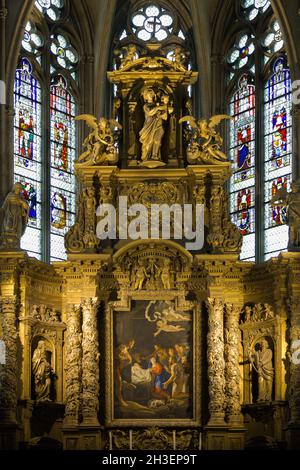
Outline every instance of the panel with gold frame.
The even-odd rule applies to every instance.
[[[187,427],[200,425],[200,326],[199,309],[196,305],[191,307],[187,304],[178,306],[178,298],[160,296],[158,300],[144,294],[141,299],[139,295],[127,299],[126,306],[119,302],[109,302],[106,309],[106,390],[106,425],[114,427],[159,426]]]

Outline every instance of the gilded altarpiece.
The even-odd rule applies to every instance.
[[[76,159],[75,172],[78,184],[76,221],[64,238],[68,260],[49,265],[29,257],[18,248],[20,240],[11,236],[10,215],[5,212],[8,205],[15,212],[19,236],[26,221],[25,204],[17,186],[8,196],[1,213],[2,233],[0,257],[0,332],[6,351],[6,362],[0,365],[0,412],[2,419],[0,433],[2,448],[41,447],[45,438],[51,443],[68,450],[101,449],[161,449],[168,450],[215,449],[241,449],[253,445],[263,436],[268,447],[299,446],[300,409],[299,365],[292,362],[295,342],[300,340],[299,300],[300,296],[299,252],[288,252],[259,266],[238,260],[243,238],[240,231],[230,220],[226,185],[231,173],[231,165],[222,149],[222,139],[215,127],[230,117],[223,115],[197,121],[191,114],[189,89],[197,80],[199,74],[188,69],[180,52],[168,59],[166,51],[150,43],[143,51],[130,48],[120,59],[118,68],[107,75],[115,89],[113,118],[79,115],[77,120],[86,122],[91,129],[84,142],[83,153]],[[204,205],[204,245],[195,251],[186,249],[186,239],[162,239],[160,227],[156,239],[133,240],[119,237],[122,228],[118,223],[116,239],[99,240],[96,230],[102,216],[96,211],[99,205],[112,204],[118,208],[119,197],[126,197],[130,205],[139,203],[150,209],[152,204]],[[5,240],[9,236],[9,249]]]

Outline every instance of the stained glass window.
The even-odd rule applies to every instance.
[[[14,106],[15,110],[14,127],[14,155],[15,181],[21,182],[23,187],[23,193],[29,204],[29,221],[28,228],[21,242],[21,248],[26,250],[33,256],[41,257],[41,132],[41,89],[39,83],[33,74],[32,66],[27,58],[22,58],[19,66],[16,71],[16,75],[14,89]]]
[[[15,103],[14,162],[14,179],[22,183],[24,196],[29,202],[29,225],[21,241],[21,247],[31,255],[47,261],[65,259],[64,236],[74,221],[75,203],[75,182],[73,164],[75,158],[76,136],[74,120],[76,109],[73,88],[77,82],[77,70],[79,55],[73,45],[70,34],[61,34],[55,25],[55,33],[51,35],[52,24],[62,19],[65,12],[66,0],[39,0],[34,3],[48,24],[50,33],[48,37],[42,35],[38,26],[30,19],[26,25],[22,42],[22,56],[16,72],[14,99]],[[44,75],[43,88],[36,77],[36,69]]]
[[[284,188],[289,191],[291,183],[292,163],[291,91],[291,83],[290,72],[288,68],[284,57],[280,57],[274,61],[271,77],[266,81],[264,93],[265,103],[264,107],[265,111],[265,226],[265,252],[267,259],[272,253],[285,250],[288,244],[288,230],[285,206],[272,205],[271,201],[280,189]]]
[[[138,38],[144,41],[156,40],[159,41],[164,41],[172,32],[174,20],[171,13],[160,7],[156,5],[149,5],[135,12],[132,18],[132,29]]]
[[[44,14],[46,18],[53,21],[53,22],[58,20],[61,18],[65,2],[64,0],[37,0],[35,3],[36,7]]]
[[[241,5],[245,12],[247,18],[251,21],[255,20],[258,15],[263,13],[269,9],[270,5],[271,5],[269,0],[241,0]]]
[[[240,229],[244,237],[244,241],[241,256],[242,259],[252,259],[255,255],[255,148],[255,89],[251,77],[245,74],[239,80],[237,89],[234,94],[230,106],[230,113],[233,117],[230,129],[230,140],[231,144],[230,153],[230,158],[233,163],[233,175],[231,181],[231,209],[232,219]]]
[[[243,67],[249,63],[249,60],[255,51],[254,40],[253,36],[249,34],[240,33],[237,38],[233,48],[231,50],[228,55],[228,61],[234,69],[238,69]]]
[[[134,44],[142,51],[145,42],[156,42],[166,44],[171,47],[177,46],[187,46],[188,36],[184,30],[179,17],[176,13],[173,8],[168,8],[164,5],[160,5],[157,1],[156,3],[149,2],[137,8],[134,6],[132,11],[128,14],[127,24],[122,24],[122,27],[118,26],[118,32],[115,39],[116,42],[120,42],[119,46],[122,46],[122,41],[126,47],[129,43]],[[167,47],[166,52],[169,52]]]
[[[232,219],[240,229],[244,239],[241,257],[243,259],[262,261],[276,255],[288,247],[287,207],[275,199],[279,191],[289,191],[291,186],[292,158],[291,84],[290,73],[283,50],[284,43],[279,23],[273,16],[269,1],[237,0],[237,13],[244,30],[236,34],[232,41],[233,46],[229,49],[227,57],[229,84],[231,88],[229,111],[233,118],[230,125],[229,144],[230,157],[233,164],[233,173],[230,185]]]
[[[61,75],[57,75],[53,80],[51,87],[50,100],[51,126],[51,212],[50,216],[51,222],[51,259],[61,259],[65,257],[64,240],[64,235],[74,222],[75,181],[74,176],[73,162],[75,158],[75,126],[74,122],[75,112],[75,104],[74,99],[67,87],[67,80]]]

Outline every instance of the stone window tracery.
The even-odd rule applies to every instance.
[[[241,22],[243,29],[234,33],[231,40],[232,46],[228,49],[226,61],[229,80],[229,114],[234,117],[230,124],[229,139],[229,152],[233,167],[230,190],[232,220],[239,227],[244,238],[241,259],[263,261],[287,249],[288,233],[286,207],[275,205],[272,201],[280,189],[290,190],[292,170],[292,128],[291,79],[284,48],[284,42],[279,23],[273,15],[269,1],[244,0],[237,2],[236,10],[237,18]]]
[[[22,239],[21,246],[32,256],[46,260],[65,260],[64,235],[74,223],[75,207],[75,180],[73,168],[76,149],[76,132],[74,120],[76,113],[76,102],[75,95],[78,96],[78,78],[79,54],[70,35],[59,32],[68,4],[63,0],[39,0],[34,3],[36,8],[26,25],[21,46],[21,53],[15,76],[14,97],[15,116],[14,123],[14,179],[22,183],[23,193],[29,204],[29,226]],[[39,14],[42,13],[42,18],[37,20]],[[55,26],[55,32],[51,32]]]

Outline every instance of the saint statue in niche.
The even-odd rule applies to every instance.
[[[269,347],[268,341],[264,337],[258,344],[261,348],[249,357],[250,361],[254,369],[257,373],[258,377],[258,402],[272,401],[272,391],[274,374],[274,370],[272,362],[273,355],[272,351]]]
[[[45,341],[40,340],[33,354],[32,363],[32,371],[34,375],[35,389],[36,400],[41,401],[50,401],[51,385],[52,368],[50,364],[47,359],[46,351],[45,346]]]
[[[140,140],[142,147],[141,165],[146,167],[153,168],[166,165],[161,159],[161,154],[162,140],[165,132],[164,125],[164,121],[167,121],[169,115],[173,113],[174,109],[169,103],[169,96],[165,94],[162,95],[158,103],[158,97],[153,88],[148,88],[143,91],[142,95],[145,102],[144,109],[145,121],[142,129],[140,132]]]

